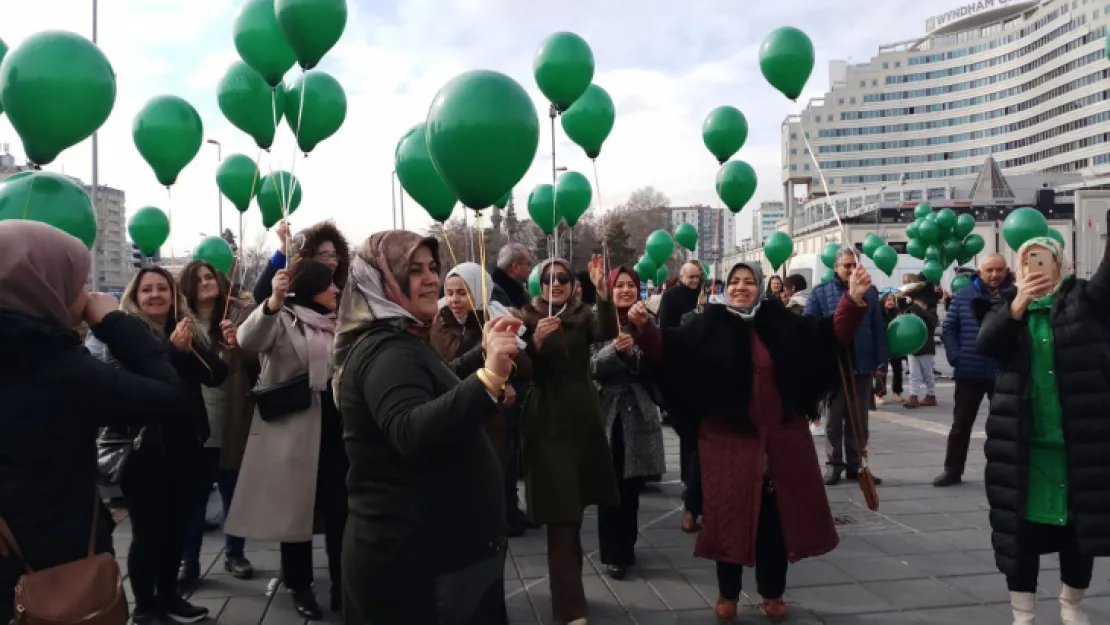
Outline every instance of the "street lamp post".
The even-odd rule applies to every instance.
[[[223,194],[217,189],[218,198],[219,224],[219,236],[223,236],[224,231],[223,218]],[[217,151],[217,156],[218,166],[222,161],[222,145],[218,140],[212,139],[207,139],[206,143],[214,145]],[[240,240],[240,245],[242,245],[242,241]],[[240,238],[242,234],[240,231]]]
[[[92,185],[92,200],[94,208],[99,219],[99,206],[98,202],[99,192],[98,165],[98,133],[94,132],[92,139],[92,165],[91,169]],[[91,267],[92,279],[92,290],[98,293],[100,285],[99,277],[100,229],[98,228],[93,247]],[[92,0],[92,43],[97,44],[98,18],[98,0]]]
[[[397,222],[398,196],[400,205],[400,228],[405,230],[404,197],[405,191],[398,178],[396,170],[391,171],[391,185],[393,208],[393,228],[397,230]]]

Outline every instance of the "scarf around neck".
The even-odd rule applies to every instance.
[[[733,266],[728,275],[729,282],[735,272],[740,269],[745,268],[752,272],[754,276],[758,291],[753,305],[745,307],[735,305],[726,299],[726,306],[729,312],[745,320],[751,320],[757,313],[764,301],[765,285],[761,268],[758,263],[744,262],[740,262]]]
[[[314,391],[321,392],[325,391],[332,372],[330,354],[336,329],[336,318],[334,314],[323,314],[307,307],[294,304],[292,309],[303,328],[308,346],[309,366],[309,384]]]

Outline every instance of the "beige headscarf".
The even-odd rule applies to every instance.
[[[352,349],[375,321],[391,319],[406,319],[412,322],[409,331],[415,335],[426,337],[431,327],[431,320],[419,320],[408,311],[409,300],[407,290],[411,260],[416,251],[423,246],[429,247],[434,259],[438,259],[438,240],[403,230],[391,230],[374,234],[355,250],[351,260],[350,272],[340,300],[337,329],[332,355],[334,369],[333,390],[338,405],[340,382],[345,364]]]
[[[1020,246],[1018,253],[1019,260],[1015,268],[1016,278],[1019,282],[1025,278],[1027,267],[1027,259],[1029,251],[1034,247],[1039,247],[1044,249],[1054,256],[1058,264],[1058,279],[1049,292],[1054,293],[1059,291],[1065,279],[1072,271],[1071,262],[1062,246],[1055,238],[1047,237],[1033,237]]]
[[[72,326],[68,309],[86,287],[91,261],[87,248],[76,238],[51,226],[39,222],[16,220],[0,221],[0,308],[51,321],[67,328]]]

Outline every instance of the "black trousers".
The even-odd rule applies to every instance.
[[[697,516],[702,515],[702,503],[703,497],[702,492],[700,455],[695,451],[690,460],[689,475],[684,497],[685,511],[689,512]]]
[[[691,461],[697,451],[698,441],[697,429],[676,429],[675,432],[679,436],[680,448],[680,478],[686,487],[689,487],[691,481],[690,472],[692,466]]]
[[[341,557],[344,531],[348,512],[346,478],[349,467],[342,439],[342,426],[329,397],[325,397],[315,500],[315,511],[322,517],[329,574],[334,593],[339,594],[341,586]],[[282,578],[286,587],[294,591],[306,591],[313,585],[313,542],[308,541],[293,543],[280,543]]]
[[[951,474],[960,475],[964,473],[973,427],[984,396],[991,400],[994,390],[994,380],[963,380],[957,379],[955,385],[953,415],[953,423],[948,438],[944,468]]]
[[[635,546],[638,535],[638,517],[640,489],[645,479],[638,477],[624,478],[625,460],[625,449],[622,420],[619,413],[612,426],[611,445],[613,464],[619,487],[620,503],[616,506],[603,506],[598,508],[598,526],[600,555],[602,563],[608,565],[629,566],[635,564]]]
[[[522,519],[526,516],[520,508],[519,489],[518,482],[521,476],[521,448],[519,428],[511,425],[506,427],[505,438],[505,459],[503,468],[504,474],[504,483],[507,519],[511,521]]]
[[[1094,559],[1090,557],[1083,557],[1080,553],[1074,525],[1062,526],[1053,526],[1027,522],[1024,526],[1022,552],[1017,561],[1015,574],[1006,577],[1010,592],[1036,593],[1040,564],[1040,555],[1046,553],[1058,553],[1060,562],[1060,576],[1062,583],[1075,589],[1086,590],[1089,586],[1093,575]]]
[[[903,395],[903,374],[905,361],[901,358],[895,358],[890,361],[891,375],[891,392],[896,395]]]
[[[840,469],[846,468],[850,471],[857,471],[860,466],[860,454],[849,418],[849,404],[844,390],[839,383],[834,393],[830,396],[827,406],[826,445],[827,465]],[[869,408],[874,399],[872,393],[872,374],[853,374],[849,379],[849,383],[853,383],[856,402],[856,413],[861,421],[862,445],[867,446],[869,437]]]
[[[755,572],[757,584],[757,592],[765,599],[774,599],[781,598],[785,592],[788,558],[777,505],[777,498],[767,481],[765,481],[757,532]],[[716,568],[720,596],[732,600],[737,600],[742,590],[742,565],[723,562],[717,562]]]
[[[159,443],[148,438],[143,446],[132,458],[120,486],[127,503],[132,532],[132,540],[128,556],[128,572],[137,611],[144,612],[157,611],[177,594],[177,579],[189,518],[194,507],[201,477],[202,449],[200,442],[173,440],[173,433],[166,435],[166,444],[160,448]]]

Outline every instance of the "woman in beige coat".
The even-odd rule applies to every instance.
[[[302,617],[313,620],[323,618],[312,588],[312,538],[317,514],[322,517],[332,585],[331,609],[340,609],[340,555],[347,512],[346,474],[348,465],[343,445],[341,421],[332,397],[330,355],[335,329],[335,314],[338,292],[329,267],[314,260],[301,260],[291,271],[281,270],[273,277],[273,294],[247,318],[238,331],[239,346],[260,356],[262,370],[254,394],[256,409],[225,531],[248,539],[281,542],[282,579],[293,595],[294,607]]]

